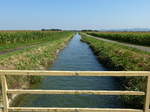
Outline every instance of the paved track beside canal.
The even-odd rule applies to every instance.
[[[129,44],[129,43],[122,43],[122,42],[118,42],[119,41],[109,40],[109,39],[100,38],[101,37],[91,36],[90,34],[89,36],[91,36],[92,37],[100,40],[106,41],[106,42],[117,43],[118,44],[124,45],[129,47],[135,48],[146,52],[150,52],[150,47],[147,47],[147,46],[140,46],[141,45]],[[88,34],[87,34],[88,35]]]

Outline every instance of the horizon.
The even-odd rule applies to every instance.
[[[82,0],[74,0],[76,1],[70,0],[50,0],[52,1],[46,0],[41,1],[39,0],[25,0],[21,1],[17,0],[10,1],[8,0],[4,0],[6,1],[1,1],[0,8],[1,15],[0,22],[0,30],[32,30],[51,29],[76,30],[92,29],[95,30],[111,30],[134,29],[150,29],[150,20],[149,22],[150,15],[148,14],[150,10],[149,6],[150,2],[149,0],[128,0],[124,1],[116,0]]]

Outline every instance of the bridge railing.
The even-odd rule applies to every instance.
[[[150,100],[150,72],[146,71],[108,71],[110,72],[104,71],[38,71],[20,70],[0,70],[1,81],[2,85],[3,105],[3,112],[16,111],[27,111],[32,112],[30,111],[43,112],[93,112],[91,111],[96,112],[150,112],[149,108]],[[126,76],[131,77],[129,76],[140,77],[146,77],[147,79],[147,90],[146,88],[145,92],[141,91],[116,91],[90,90],[43,90],[19,89],[9,89],[7,85],[6,77],[7,75],[10,76],[18,75],[19,76],[24,76],[22,75],[30,76],[28,75],[37,76],[102,76],[107,76],[118,77],[116,76],[122,77]],[[109,108],[55,108],[51,108],[37,107],[39,108],[33,107],[10,107],[8,101],[8,94],[81,94],[100,95],[135,95],[144,96],[145,100],[145,105],[143,109],[127,109]]]

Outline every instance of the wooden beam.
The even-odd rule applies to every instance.
[[[7,89],[7,93],[16,94],[82,94],[97,95],[145,95],[145,94],[144,92],[136,91],[107,91],[91,90],[17,90],[9,89],[8,91]]]
[[[26,111],[31,112],[31,111],[34,112],[143,112],[143,110],[135,109],[119,109],[105,108],[99,109],[101,108],[42,108],[28,107],[29,108],[23,107],[11,107],[10,106],[9,111],[17,111],[22,112],[20,111],[24,111],[28,112]]]
[[[144,112],[149,112],[150,100],[150,76],[148,76],[147,81],[147,86],[145,99],[145,103]]]
[[[40,71],[36,70],[38,71],[34,70],[0,70],[0,75],[6,74],[9,75],[26,75],[41,76],[120,76],[118,77],[123,76],[146,76],[150,75],[150,72],[148,71]]]
[[[137,76],[135,77],[140,76],[146,76],[150,75],[150,72],[146,71],[142,72],[144,71],[81,71],[76,73],[82,76],[120,76],[118,77],[124,76],[122,77],[127,76]]]
[[[8,112],[9,102],[8,102],[7,89],[8,89],[7,86],[6,77],[7,76],[3,75],[1,77],[2,91],[3,102],[4,112]]]

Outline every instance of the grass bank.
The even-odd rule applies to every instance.
[[[62,31],[62,35],[60,34],[56,36],[56,35],[53,37],[50,36],[49,38],[53,38],[52,40],[46,41],[31,48],[27,48],[22,50],[17,51],[2,55],[0,55],[0,69],[5,70],[9,69],[14,70],[35,70],[46,69],[47,65],[50,66],[50,64],[52,64],[58,53],[60,49],[64,48],[68,41],[72,38],[74,33],[70,32],[67,32],[63,33]],[[8,78],[7,76],[8,84],[9,88],[28,88],[30,84],[34,84],[40,82],[41,78],[42,77],[36,77],[36,78],[32,76],[33,77],[26,76],[22,77],[14,76],[13,77],[9,76]]]
[[[128,71],[149,71],[150,69],[150,53],[148,53],[132,48],[121,45],[114,43],[107,42],[93,38],[89,36],[82,33],[82,41],[83,41],[89,44],[100,61],[102,63],[107,67],[113,69],[111,70]],[[123,87],[128,90],[139,90],[145,91],[145,83],[146,79],[144,78],[126,77],[122,80],[124,84]],[[142,106],[143,102],[142,98],[140,97],[133,97],[125,96],[123,100],[126,105],[134,107],[133,106],[138,108]],[[139,101],[140,103],[142,105],[139,105]]]
[[[150,32],[90,32],[87,34],[94,36],[95,36],[107,39],[114,40],[118,41],[123,42],[134,44],[148,46],[150,46]]]

